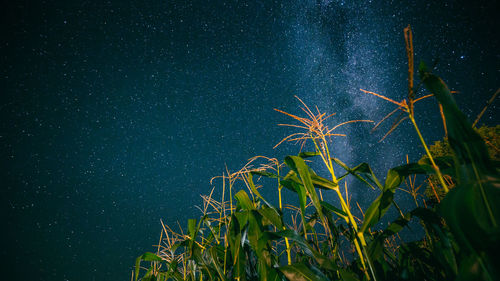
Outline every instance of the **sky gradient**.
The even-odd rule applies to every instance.
[[[255,155],[272,156],[282,160],[285,155],[298,153],[299,147],[290,144],[272,147],[292,130],[275,125],[291,121],[272,109],[276,108],[293,113],[301,113],[294,95],[328,113],[338,113],[330,121],[330,126],[352,119],[370,119],[377,121],[394,109],[391,104],[360,92],[360,87],[401,101],[406,93],[407,70],[403,28],[412,24],[416,61],[438,62],[435,72],[455,91],[459,107],[473,120],[497,88],[500,68],[498,20],[494,2],[477,1],[472,4],[450,2],[405,4],[394,1],[106,1],[37,1],[16,1],[2,11],[1,64],[0,142],[2,179],[1,192],[2,246],[0,252],[3,270],[13,280],[128,280],[135,258],[156,244],[161,230],[160,219],[171,225],[199,215],[200,195],[211,191],[210,179],[222,173],[226,167],[237,170]],[[349,165],[369,161],[381,179],[390,167],[404,163],[406,153],[412,161],[418,160],[423,152],[409,123],[404,123],[387,139],[378,144],[392,121],[370,135],[371,124],[353,124],[338,130],[348,137],[335,140],[334,154]],[[435,102],[430,99],[417,104],[417,119],[427,140],[431,142],[442,138],[442,128]],[[499,120],[498,106],[494,102],[481,120],[483,124],[496,125]],[[354,190],[350,194],[361,203],[372,200],[377,194]]]

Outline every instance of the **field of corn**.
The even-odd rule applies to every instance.
[[[458,108],[450,91],[444,82],[422,63],[418,68],[419,83],[414,83],[413,47],[411,30],[409,26],[404,31],[408,61],[408,96],[399,102],[364,89],[360,94],[369,94],[395,104],[395,109],[380,122],[386,120],[397,112],[401,113],[384,138],[406,119],[410,120],[424,149],[422,159],[416,163],[410,163],[389,169],[384,182],[377,179],[367,162],[350,168],[332,153],[330,138],[336,135],[335,129],[351,122],[372,122],[367,120],[352,120],[329,128],[324,122],[331,116],[310,108],[300,99],[305,118],[276,110],[290,117],[293,123],[283,125],[291,127],[295,131],[280,142],[292,141],[302,144],[299,155],[288,156],[283,160],[258,156],[253,158],[238,172],[228,172],[212,180],[221,185],[222,198],[214,198],[214,190],[203,198],[202,215],[197,219],[188,219],[186,228],[177,232],[167,225],[162,225],[163,231],[155,253],[148,252],[137,258],[132,280],[345,280],[500,280],[500,182],[498,158],[490,156],[498,150],[498,144],[484,139],[475,127]],[[449,153],[437,153],[426,144],[417,124],[414,108],[415,102],[432,97],[438,102],[445,133],[444,139]],[[349,175],[379,194],[359,218],[353,215],[353,206],[349,200],[346,179]],[[412,221],[418,222],[423,230],[422,239],[406,243],[398,235]],[[394,200],[395,192],[408,192],[414,198],[415,206],[412,211],[403,211]],[[259,192],[261,182],[265,182],[267,188],[275,188],[278,205],[274,205]],[[383,229],[379,223],[390,207],[398,209],[399,217]],[[322,164],[329,173],[326,177],[312,171],[312,163]],[[283,192],[292,193],[299,200],[297,206],[284,201]],[[425,177],[426,192],[418,191],[416,174]],[[338,199],[338,204],[322,200],[326,193],[333,193]],[[307,141],[314,151],[301,152]],[[428,200],[417,200],[425,195]],[[499,126],[493,129],[498,134]]]

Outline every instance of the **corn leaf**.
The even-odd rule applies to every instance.
[[[325,281],[330,280],[325,277],[317,274],[308,268],[305,264],[301,263],[295,263],[297,264],[288,265],[280,267],[279,270],[286,276],[288,280],[293,281]]]

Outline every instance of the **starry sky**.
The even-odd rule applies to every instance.
[[[293,113],[301,113],[295,95],[326,113],[338,113],[329,121],[331,125],[353,119],[370,119],[377,121],[394,109],[391,104],[360,92],[359,88],[371,90],[399,101],[405,97],[407,71],[403,29],[410,23],[414,33],[415,60],[438,61],[435,71],[456,91],[457,104],[473,120],[498,87],[500,64],[498,31],[499,21],[493,1],[430,1],[410,3],[391,1],[119,1],[14,1],[1,12],[2,34],[0,41],[0,105],[1,191],[0,202],[2,226],[0,250],[3,272],[15,280],[128,280],[136,257],[146,251],[153,251],[161,230],[160,218],[170,225],[197,216],[202,194],[211,191],[210,178],[221,174],[226,167],[237,171],[251,156],[264,155],[283,159],[285,155],[298,153],[299,147],[289,144],[272,149],[291,129],[275,126],[290,120],[272,109],[277,108]],[[337,131],[349,136],[334,140],[334,155],[350,165],[369,161],[381,179],[390,167],[404,163],[406,154],[413,160],[418,160],[423,152],[409,123],[404,123],[386,140],[378,142],[390,125],[392,120],[378,131],[370,134],[371,124],[352,124]],[[431,142],[442,138],[442,128],[435,102],[430,99],[417,104],[417,119],[427,140]],[[352,186],[351,195],[364,206],[378,194]],[[499,124],[498,105],[492,104],[481,121],[489,125]],[[410,198],[399,196],[403,206]]]

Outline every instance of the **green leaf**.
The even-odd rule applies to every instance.
[[[246,226],[248,221],[249,215],[249,211],[247,210],[243,210],[245,211],[241,211],[234,213],[234,216],[236,219],[240,228],[238,230],[240,233]]]
[[[250,199],[248,195],[245,191],[241,190],[235,195],[235,196],[241,208],[245,210],[251,210],[255,208],[252,201]]]
[[[454,153],[457,179],[457,184],[445,197],[438,208],[463,250],[473,255],[479,255],[481,251],[487,253],[491,260],[498,259],[498,250],[500,246],[500,174],[496,165],[489,157],[485,143],[478,133],[474,130],[464,114],[459,110],[451,93],[444,81],[429,72],[425,65],[421,62],[420,76],[425,86],[436,98],[442,106],[448,132],[448,141]],[[488,274],[488,265],[481,264],[481,270]]]
[[[349,271],[342,269],[340,270],[339,271],[340,275],[343,281],[359,281],[359,280],[355,274]]]
[[[303,152],[299,153],[298,157],[303,158],[303,159],[312,157],[317,156],[321,155],[320,154],[319,152]]]
[[[435,172],[432,167],[428,165],[415,163],[410,163],[390,169],[387,175],[386,180],[384,187],[384,190],[395,189],[400,186],[400,185],[404,180],[407,176],[415,174],[431,174]]]
[[[324,201],[321,201],[320,203],[323,207],[324,208],[336,214],[340,217],[345,218],[348,216],[343,210],[339,209],[328,203]]]
[[[137,281],[139,273],[141,260],[142,261],[162,261],[161,257],[160,257],[155,254],[150,252],[147,252],[145,253],[136,259],[135,266],[135,280]]]
[[[308,167],[309,169],[309,174],[314,187],[327,190],[335,190],[338,186],[338,185],[331,181],[315,174],[313,170]],[[291,186],[291,182],[293,182],[301,185],[303,184],[301,179],[297,176],[297,173],[293,170],[291,170],[284,178],[280,183],[285,187],[290,190],[294,192],[297,192],[295,188],[296,187]]]
[[[311,170],[310,173],[311,180],[314,186],[314,187],[322,189],[331,190],[335,190],[338,188],[338,184],[335,183],[329,180],[317,175]]]
[[[262,176],[270,178],[279,178],[279,176],[273,173],[268,172],[266,171],[262,171],[254,170],[250,172],[250,174],[255,175]]]
[[[320,276],[312,271],[307,266],[302,263],[295,263],[297,264],[288,265],[280,267],[279,270],[286,276],[288,280],[295,281],[325,281],[329,280],[324,276]]]
[[[311,178],[311,174],[309,168],[306,164],[303,159],[297,156],[287,156],[285,159],[285,163],[300,176],[302,183],[306,190],[307,194],[310,198],[318,213],[321,219],[324,220],[324,217],[321,208],[320,202],[318,196],[316,192]]]
[[[262,216],[279,229],[282,229],[283,227],[282,219],[280,214],[278,210],[274,208],[264,207],[259,209],[258,210],[258,211]]]
[[[372,203],[366,211],[365,214],[363,223],[360,229],[360,232],[364,233],[367,229],[375,224],[384,216],[391,204],[393,200],[394,194],[394,190],[390,190],[386,191],[383,191]]]
[[[265,200],[264,197],[260,194],[255,185],[253,181],[253,174],[251,173],[249,173],[247,177],[248,183],[251,190],[257,197],[269,207],[273,207],[270,203]]]
[[[298,193],[298,189],[297,189],[300,184],[295,181],[295,180],[290,177],[285,177],[284,179],[280,181],[280,183],[282,186],[295,193]],[[293,172],[292,170],[291,172]]]
[[[248,223],[249,221],[248,228],[248,239],[251,245],[255,252],[259,255],[259,246],[258,242],[262,234],[261,217],[260,215],[256,218],[255,214],[259,214],[257,212],[251,211],[250,213],[249,211]]]
[[[348,172],[344,175],[338,178],[338,182],[344,178],[349,174],[351,174],[357,178],[359,180],[363,182],[373,189],[375,189],[374,185],[378,186],[382,191],[383,187],[373,172],[370,166],[366,163],[362,163],[352,169],[348,167],[345,163],[336,158],[332,158],[333,161],[339,165],[345,170]],[[366,178],[366,179],[362,176],[363,174]]]
[[[336,270],[337,266],[326,256],[321,253],[315,249],[301,236],[296,232],[292,230],[285,230],[278,232],[266,232],[266,235],[269,235],[268,240],[273,240],[277,238],[287,238],[290,240],[295,242],[298,247],[302,250],[304,254],[314,259],[318,263],[320,267],[329,270]]]
[[[216,247],[211,247],[208,251],[210,260],[215,269],[218,274],[220,279],[218,280],[226,280],[226,276],[225,276],[220,264],[218,260],[217,249]]]
[[[459,184],[448,193],[438,207],[439,212],[442,214],[453,233],[462,247],[473,254],[477,254],[481,250],[496,258],[498,253],[495,249],[500,248],[500,231],[498,226],[493,225],[488,211],[484,204],[483,197],[480,191],[480,184],[488,196],[490,202],[499,204],[500,192],[498,186],[500,186],[500,180],[491,177],[479,182],[470,182],[467,184]],[[499,205],[491,205],[492,215],[496,218],[500,216],[497,211]]]
[[[455,167],[453,157],[449,156],[440,156],[438,157],[433,157],[434,161],[439,168],[442,173],[450,175],[454,177],[455,175]],[[418,164],[427,166],[432,167],[432,164],[428,157],[424,157],[418,161]],[[435,174],[434,168],[433,170],[431,167],[431,171],[428,171],[428,174]]]
[[[263,232],[262,217],[258,210],[249,211],[247,235],[248,235],[248,240],[251,247],[257,257],[257,263],[259,278],[259,280],[278,280],[278,275],[275,269],[272,268],[272,255],[268,237],[270,237]]]
[[[197,220],[195,219],[188,219],[188,231],[190,236],[192,240],[194,240],[196,236],[196,228]]]
[[[297,193],[299,201],[300,213],[304,228],[306,228],[305,211],[305,210],[307,203],[307,193],[304,187],[294,171],[292,169],[282,181],[280,181],[281,185],[294,192]]]
[[[381,194],[374,200],[365,213],[364,222],[360,229],[360,232],[365,232],[370,227],[376,224],[385,214],[393,202],[394,194],[396,190],[408,175],[417,174],[427,174],[431,173],[432,168],[426,165],[422,165],[415,163],[411,163],[390,169],[387,174],[386,180]]]
[[[419,71],[421,79],[428,90],[433,93],[443,108],[443,112],[445,116],[448,133],[448,141],[460,164],[467,163],[472,163],[480,170],[493,172],[486,145],[478,133],[473,129],[471,124],[463,113],[459,110],[453,97],[447,85],[438,77],[432,74],[426,69],[425,64],[421,63],[421,67]]]
[[[243,240],[242,235],[242,231],[241,233],[242,226],[240,226],[238,220],[234,214],[231,218],[231,223],[229,226],[229,233],[228,237],[231,255],[231,260],[229,264],[233,265],[233,276],[242,280],[246,280],[246,272],[245,268],[246,264],[246,254],[242,245]]]

